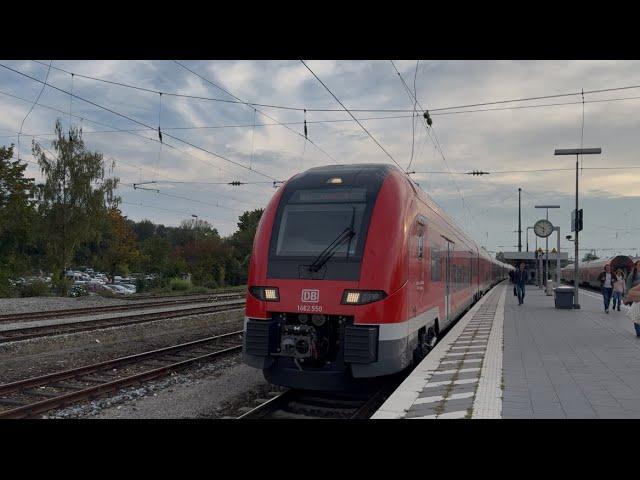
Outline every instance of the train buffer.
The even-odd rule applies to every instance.
[[[376,412],[371,419],[394,419],[559,418],[640,418],[640,338],[636,337],[632,323],[622,310],[605,314],[601,294],[580,289],[581,310],[555,309],[553,297],[533,286],[527,286],[524,304],[520,307],[509,283],[502,283],[485,295],[444,337]]]

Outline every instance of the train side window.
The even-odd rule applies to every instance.
[[[422,229],[421,228],[418,232],[417,243],[417,254],[418,258],[423,258],[424,252],[424,233]]]
[[[430,267],[431,273],[431,281],[436,282],[441,280],[442,274],[441,253],[437,244],[433,243],[431,245],[431,263]]]

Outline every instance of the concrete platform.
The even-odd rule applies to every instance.
[[[524,305],[519,306],[511,285],[503,284],[496,287],[468,312],[401,385],[372,418],[410,418],[421,419],[474,418],[640,418],[640,343],[630,321],[623,312],[604,313],[601,295],[581,290],[581,310],[558,310],[554,308],[554,299],[532,285],[527,287]]]

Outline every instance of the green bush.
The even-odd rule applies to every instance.
[[[10,297],[15,295],[15,289],[10,281],[8,273],[4,270],[0,268],[0,297]]]
[[[65,277],[55,277],[55,275],[52,279],[52,288],[58,295],[63,296],[67,296],[73,284],[73,280],[69,278]]]
[[[199,294],[204,294],[209,293],[209,289],[205,288],[207,287],[200,286],[196,286],[191,288],[190,293]]]
[[[144,278],[137,278],[135,282],[136,287],[136,291],[137,293],[142,292],[146,289],[146,282]]]
[[[191,286],[191,282],[187,280],[183,280],[179,278],[172,278],[169,285],[172,291],[185,291],[190,289],[192,285]]]
[[[51,295],[51,290],[50,286],[46,282],[40,281],[36,281],[27,284],[23,284],[18,287],[19,295],[22,297],[32,297],[47,296]]]
[[[69,296],[74,297],[84,296],[88,296],[89,293],[84,285],[73,285],[70,290]]]

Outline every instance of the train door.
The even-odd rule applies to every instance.
[[[455,243],[445,238],[446,247],[445,262],[445,303],[446,323],[451,323],[452,317],[451,299],[453,292],[453,288],[452,267]]]
[[[413,241],[411,243],[411,250],[409,258],[409,268],[410,292],[409,296],[410,306],[410,316],[414,317],[419,314],[424,301],[425,280],[424,276],[425,268],[425,231],[426,219],[422,215],[418,216],[414,225]]]

